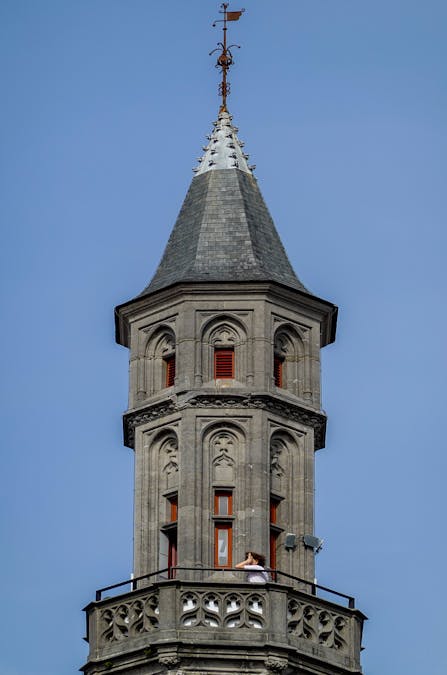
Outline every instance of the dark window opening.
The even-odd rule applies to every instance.
[[[273,581],[277,581],[277,576],[274,571],[277,567],[277,556],[278,540],[281,528],[278,527],[278,511],[281,500],[271,495],[270,502],[270,534],[269,541],[270,567],[273,571],[271,575]]]
[[[175,578],[176,574],[176,570],[174,569],[177,565],[178,561],[177,550],[177,529],[168,532],[168,570],[168,574],[169,578]]]

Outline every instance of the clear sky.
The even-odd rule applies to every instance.
[[[92,599],[95,588],[128,578],[132,567],[133,456],[122,444],[121,415],[127,404],[127,351],[114,343],[113,307],[140,292],[154,272],[190,182],[194,165],[217,112],[217,73],[208,54],[220,37],[211,26],[219,5],[214,0],[0,0],[1,136],[1,213],[2,397],[1,560],[2,591],[0,671],[2,675],[72,675],[87,657],[81,607]],[[446,45],[447,2],[436,0],[242,0],[247,13],[231,27],[231,40],[243,45],[232,72],[229,105],[273,217],[298,277],[316,294],[340,306],[337,342],[325,349],[323,360],[323,404],[329,418],[326,448],[317,454],[316,534],[326,542],[318,558],[318,582],[356,596],[358,605],[370,618],[365,630],[364,675],[446,675],[445,639],[446,565],[445,518],[445,284],[447,124]]]

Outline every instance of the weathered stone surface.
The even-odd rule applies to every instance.
[[[116,341],[130,348],[129,408],[124,417],[124,442],[135,450],[134,573],[134,591],[92,603],[87,607],[90,654],[83,672],[92,675],[109,671],[118,675],[223,675],[247,673],[265,675],[358,675],[363,614],[315,596],[314,551],[303,539],[314,531],[314,454],[325,442],[326,417],[320,406],[320,349],[335,339],[337,307],[310,294],[295,275],[250,168],[215,168],[212,148],[205,149],[206,166],[192,182],[161,261],[152,281],[139,296],[116,308]],[[265,553],[272,572],[267,584],[246,583],[244,570],[231,569],[249,550]],[[225,165],[235,159],[225,144],[231,141],[222,126],[218,131],[219,161]],[[215,363],[225,353],[226,370],[219,371]]]
[[[289,586],[269,583],[262,585],[233,581],[230,585],[217,581],[183,581],[178,578],[91,604],[87,608],[90,651],[88,664],[83,669],[87,675],[97,672],[98,665],[103,663],[139,665],[138,673],[155,673],[160,665],[170,669],[176,668],[184,672],[214,673],[216,666],[222,672],[222,664],[231,663],[228,673],[246,672],[244,664],[251,663],[249,672],[288,673],[301,672],[294,667],[297,652],[306,673],[334,672],[347,675],[360,673],[359,656],[363,615],[355,609],[349,609]]]

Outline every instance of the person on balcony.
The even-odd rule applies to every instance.
[[[246,560],[236,564],[235,568],[247,570],[247,580],[251,583],[264,583],[270,580],[268,574],[265,570],[265,556],[255,552],[246,552]]]

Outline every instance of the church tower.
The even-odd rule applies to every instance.
[[[225,77],[233,59],[226,43],[227,21],[237,20],[242,12],[229,12],[223,3],[224,40],[219,46],[218,64],[222,72],[222,105],[155,275],[141,294],[116,308],[116,340],[130,350],[129,408],[124,417],[124,443],[135,452],[134,579],[100,590],[86,609],[89,656],[83,671],[88,675],[106,672],[126,675],[185,674],[224,675],[231,673],[333,675],[359,674],[363,617],[349,597],[315,585],[314,558],[320,541],[314,536],[314,452],[324,446],[326,421],[320,402],[320,350],[335,339],[337,307],[307,291],[292,269],[225,103],[229,88]],[[269,574],[265,583],[250,583],[244,570],[234,568],[252,550],[266,555]]]

